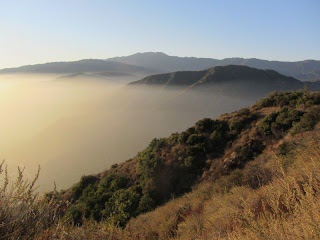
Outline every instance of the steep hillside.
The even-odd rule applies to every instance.
[[[320,93],[311,93],[307,91],[299,91],[297,92],[277,92],[258,102],[254,106],[232,113],[224,115],[215,120],[207,118],[199,121],[192,127],[181,133],[174,133],[169,138],[154,139],[147,148],[133,158],[121,164],[112,166],[112,168],[96,176],[84,176],[79,183],[62,195],[65,200],[73,201],[66,213],[76,223],[82,224],[85,219],[93,219],[97,221],[105,220],[110,223],[125,226],[130,219],[144,212],[149,211],[162,204],[189,191],[199,183],[208,182],[214,182],[238,169],[242,169],[249,162],[266,153],[278,148],[285,154],[291,145],[282,145],[285,136],[293,136],[299,133],[310,130],[320,121]],[[270,179],[266,176],[261,176],[258,181],[248,175],[246,180],[243,180],[253,188],[257,188],[261,185],[267,184]]]
[[[153,70],[159,73],[181,71],[197,71],[202,70],[216,66],[233,65],[242,65],[265,70],[270,69],[285,75],[293,77],[302,81],[309,81],[320,78],[320,61],[313,60],[309,60],[294,62],[271,61],[253,58],[249,59],[239,58],[228,58],[220,60],[208,58],[182,57],[170,56],[160,52],[155,53],[153,52],[148,52],[146,53],[139,53],[128,56],[111,58],[109,60],[145,67]]]
[[[299,239],[319,239],[320,212],[319,208],[320,194],[320,174],[319,170],[320,164],[320,134],[319,125],[314,131],[293,136],[287,136],[281,144],[275,145],[273,150],[261,154],[243,168],[232,171],[229,175],[224,176],[213,182],[204,182],[195,187],[191,193],[186,194],[182,197],[173,199],[163,206],[129,221],[125,229],[119,229],[111,231],[100,232],[101,236],[108,237],[112,235],[114,239],[130,238],[137,239],[218,239],[248,239],[252,240],[263,239],[269,239],[273,240],[284,239],[292,240]],[[89,235],[90,231],[84,231],[83,235]]]

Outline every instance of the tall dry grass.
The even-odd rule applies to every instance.
[[[53,200],[49,200],[40,196],[39,195],[36,190],[35,184],[39,176],[40,170],[39,167],[38,172],[32,181],[29,181],[24,178],[23,169],[18,168],[18,175],[16,179],[11,180],[8,175],[7,167],[3,161],[0,165],[0,217],[0,239],[33,239],[38,233],[47,228],[55,221],[55,206]]]

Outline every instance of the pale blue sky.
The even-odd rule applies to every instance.
[[[320,59],[320,0],[314,0],[174,0],[125,0],[23,0],[0,0],[0,68],[55,61],[63,61],[76,60],[87,58],[105,58],[128,55],[138,52],[155,51],[164,52],[170,55],[183,56],[208,57],[220,59],[228,57],[263,58],[263,59],[292,61],[308,59]]]

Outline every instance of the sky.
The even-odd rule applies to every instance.
[[[137,52],[163,52],[169,55],[180,56],[208,57],[219,59],[231,57],[256,58],[271,60],[294,61],[309,59],[320,60],[320,0],[163,0],[159,1],[151,0],[13,0],[0,0],[0,68],[15,67],[23,65],[59,61],[68,61],[93,58],[102,59],[118,56],[124,56],[133,54]]]

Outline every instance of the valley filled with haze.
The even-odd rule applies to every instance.
[[[241,108],[254,102],[251,100],[230,98],[230,97],[194,91],[176,101],[173,99],[182,92],[177,89],[165,90],[158,88],[130,88],[125,86],[126,79],[117,77],[112,81],[103,81],[92,78],[66,80],[62,81],[57,75],[43,74],[9,74],[0,76],[1,91],[0,98],[0,105],[2,112],[0,123],[1,140],[0,157],[6,159],[11,175],[17,175],[16,166],[25,167],[25,174],[32,178],[36,172],[39,165],[41,166],[41,173],[39,181],[40,191],[48,191],[53,189],[55,181],[58,189],[70,187],[83,175],[92,174],[108,168],[113,164],[122,162],[130,158],[146,147],[153,138],[166,137],[175,132],[179,132],[191,126],[199,119],[206,117],[216,118],[221,114]]]

